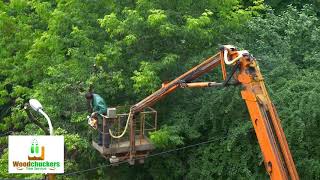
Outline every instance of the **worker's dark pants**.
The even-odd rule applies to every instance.
[[[111,127],[111,122],[106,121],[104,128],[103,125],[102,118],[101,121],[100,120],[98,126],[100,133],[99,131],[98,143],[99,145],[103,145],[108,148],[110,145],[111,141],[111,137],[109,133],[110,125]],[[104,144],[103,141],[103,135],[104,137]]]

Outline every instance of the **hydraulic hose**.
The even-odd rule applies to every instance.
[[[249,52],[245,50],[241,51],[238,51],[239,54],[238,57],[237,57],[234,59],[230,61],[228,59],[228,51],[226,48],[224,51],[224,60],[225,64],[229,65],[233,64],[237,61],[244,56],[249,55]]]
[[[227,65],[231,65],[232,64],[238,60],[242,57],[243,57],[243,55],[241,52],[238,57],[237,57],[231,61],[228,60],[228,50],[224,50],[224,61]]]
[[[112,131],[110,130],[112,129],[109,129],[109,133],[111,137],[118,139],[122,137],[123,137],[127,130],[129,122],[131,119],[132,115],[131,110],[128,115],[127,121],[124,129],[122,133],[119,135],[118,136],[114,135]],[[101,114],[100,115],[100,116],[105,117],[107,117]]]

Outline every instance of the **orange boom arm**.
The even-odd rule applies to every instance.
[[[238,51],[235,47],[228,45],[222,47],[220,53],[216,54],[169,83],[165,84],[158,90],[138,103],[131,107],[130,112],[131,117],[130,130],[130,160],[134,159],[135,153],[134,115],[140,112],[145,108],[152,105],[170,93],[174,92],[178,87],[185,88],[187,87],[194,88],[226,86],[233,77],[234,84],[241,84],[243,88],[241,92],[242,97],[246,103],[254,128],[263,157],[265,166],[268,173],[273,180],[278,179],[282,180],[291,179],[295,180],[299,178],[289,147],[278,116],[275,107],[271,101],[266,89],[260,70],[255,58],[250,55],[248,51]],[[221,64],[221,67],[224,83],[208,82],[191,82],[209,71]],[[230,75],[227,78],[226,65],[232,65],[233,69]]]
[[[136,104],[130,108],[135,112],[139,112],[145,108],[152,105],[162,98],[169,94],[173,92],[182,84],[186,82],[190,82],[194,80],[200,76],[206,73],[214,68],[220,64],[220,61],[219,54],[216,54],[190,70],[177,78],[169,83],[165,84],[158,90],[152,94]]]

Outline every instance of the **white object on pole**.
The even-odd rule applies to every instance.
[[[51,121],[47,114],[42,110],[43,108],[41,104],[38,100],[34,99],[31,99],[30,98],[29,103],[33,110],[35,110],[35,111],[40,113],[45,117],[48,122],[50,135],[53,135],[53,129]]]
[[[33,110],[37,111],[37,113],[40,109],[44,109],[43,108],[41,104],[38,100],[34,99],[30,99],[29,102],[29,103]]]
[[[41,109],[39,109],[38,112],[40,113],[47,119],[49,126],[50,135],[53,135],[53,129],[51,121],[47,114]]]

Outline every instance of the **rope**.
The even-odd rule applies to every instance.
[[[227,138],[228,137],[221,137],[223,138],[210,139],[207,141],[202,142],[186,146],[178,148],[165,151],[164,151],[157,153],[149,155],[148,156],[148,157],[152,157],[159,156],[165,154],[171,153],[177,151],[194,147],[201,145],[210,143]],[[72,172],[64,174],[60,174],[64,176],[69,176],[73,175],[90,171],[98,169],[105,167],[110,167],[116,165],[118,165],[123,164],[128,162],[126,161],[122,161],[120,162],[111,164],[107,164],[99,166],[96,167],[83,170]],[[141,158],[137,158],[134,160],[144,159],[144,157],[139,157]]]
[[[118,136],[114,135],[111,129],[109,129],[109,133],[111,137],[118,139],[122,137],[123,137],[127,130],[129,122],[131,119],[132,114],[130,110],[125,127],[122,133],[119,135]],[[101,116],[105,118],[107,117],[101,114],[98,114]]]

